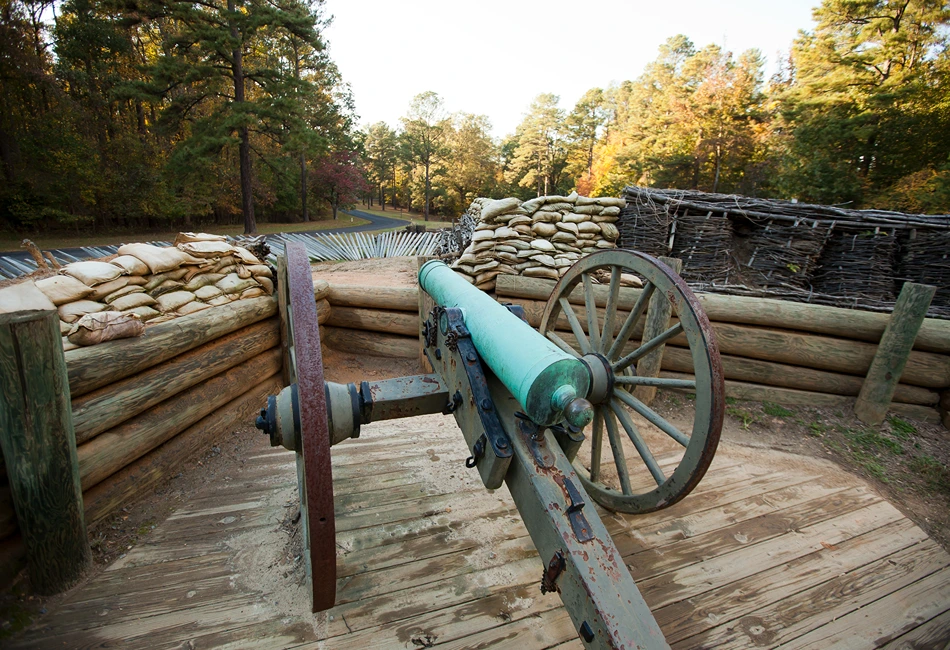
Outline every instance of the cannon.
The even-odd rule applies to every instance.
[[[272,442],[296,453],[305,559],[315,613],[333,607],[336,598],[336,551],[330,446],[359,436],[362,424],[437,412],[455,417],[471,455],[465,463],[489,490],[506,483],[540,557],[540,592],[558,592],[586,648],[667,648],[663,634],[622,561],[619,552],[591,502],[625,513],[644,513],[668,507],[686,496],[702,479],[716,451],[723,419],[724,387],[718,351],[709,322],[694,294],[670,267],[645,254],[619,249],[592,254],[575,263],[555,286],[537,331],[528,324],[520,307],[501,304],[469,284],[441,261],[429,261],[419,269],[419,286],[434,302],[422,325],[425,353],[435,372],[381,381],[341,384],[325,382],[309,260],[303,247],[290,243],[278,261],[278,294],[288,386],[269,399],[256,423]],[[693,377],[675,379],[637,373],[637,362],[675,338],[686,340],[693,363]],[[673,424],[636,396],[638,387],[673,388],[691,392],[695,401],[691,428]],[[642,279],[643,286],[632,305],[621,300],[621,279],[626,272]],[[667,306],[660,330],[643,326],[650,302]],[[554,329],[565,318],[573,338]],[[585,325],[573,307],[583,297]],[[638,425],[632,412],[642,417],[651,429]],[[653,452],[660,447],[675,450],[660,457]],[[596,308],[604,304],[602,322]]]

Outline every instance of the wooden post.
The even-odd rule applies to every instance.
[[[662,291],[655,291],[650,300],[643,333],[642,341],[646,342],[658,336],[670,327],[670,321],[672,314],[672,304]],[[661,368],[665,345],[661,345],[640,359],[637,364],[637,375],[644,377],[658,377]],[[657,387],[638,386],[633,394],[645,404],[649,405],[655,398]],[[682,261],[678,259],[660,256],[659,260],[667,265],[679,275],[682,267]]]
[[[935,291],[934,286],[905,282],[895,305],[857,399],[854,408],[856,416],[866,424],[879,424],[883,422],[889,405],[907,362],[919,329],[924,319]]]
[[[41,594],[52,594],[63,590],[78,580],[92,561],[84,520],[75,437],[72,419],[68,378],[59,327],[59,318],[55,309],[0,314],[0,440],[20,531],[26,547],[28,564],[33,588]]]

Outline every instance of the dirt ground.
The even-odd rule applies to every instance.
[[[942,427],[892,415],[881,427],[868,427],[843,411],[811,408],[786,408],[776,404],[729,401],[721,440],[751,448],[768,448],[834,462],[845,472],[860,475],[937,541],[950,551],[950,434]],[[178,474],[144,498],[125,507],[115,518],[93,527],[89,532],[95,563],[90,577],[127,553],[203,485],[224,479],[239,470],[245,459],[264,444],[262,434],[250,425],[223,432],[197,459],[183,466]],[[357,356],[327,349],[324,353],[325,376],[328,381],[347,382],[418,374],[417,361]],[[0,594],[0,639],[11,635],[55,607],[62,595],[45,599],[30,595],[29,581],[24,571],[12,586]],[[687,393],[660,392],[653,408],[674,424],[684,425],[692,420],[692,397]],[[299,553],[296,544],[295,494],[286,494],[288,515],[282,527],[290,543],[274,551],[283,557],[273,559],[288,567]]]

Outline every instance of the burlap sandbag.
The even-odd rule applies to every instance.
[[[183,290],[181,291],[175,291],[158,296],[156,299],[159,309],[164,313],[174,312],[195,299],[195,294]]]
[[[174,244],[176,245],[193,242],[204,242],[209,241],[222,242],[226,242],[226,236],[222,235],[203,233],[181,232],[176,237]]]
[[[124,313],[129,313],[137,315],[142,321],[148,321],[161,316],[161,313],[149,306],[141,306],[126,310]]]
[[[240,295],[240,299],[246,299],[260,297],[264,296],[265,294],[264,290],[258,286],[259,287],[252,287],[244,290]]]
[[[274,291],[274,281],[270,277],[260,276],[255,276],[255,278],[268,295],[272,295]]]
[[[521,202],[518,198],[511,197],[492,201],[484,205],[481,210],[480,217],[480,221],[489,221],[499,215],[508,213],[513,211],[520,207]],[[526,211],[521,212],[526,214]]]
[[[194,241],[177,244],[177,248],[189,254],[199,258],[218,258],[232,253],[233,247],[225,241]]]
[[[240,278],[237,273],[231,273],[215,284],[220,289],[225,293],[230,294],[239,294],[247,289],[259,286],[259,283],[251,277],[245,278]]]
[[[600,225],[590,221],[586,221],[577,224],[579,232],[582,234],[587,233],[600,234],[602,230]]]
[[[272,273],[270,268],[264,264],[255,264],[246,266],[247,271],[249,271],[254,278],[261,277],[272,277]]]
[[[135,314],[112,311],[106,311],[97,313],[90,313],[79,319],[68,336],[69,341],[75,344],[85,346],[92,345],[111,340],[140,336],[145,331],[145,325]]]
[[[536,277],[557,280],[560,276],[556,270],[542,266],[540,267],[535,267],[527,268],[522,271],[522,274],[527,277]]]
[[[164,294],[184,289],[184,283],[176,280],[166,280],[159,285],[147,293],[155,298],[157,298]]]
[[[208,301],[209,305],[216,306],[227,304],[239,298],[236,295],[223,294],[219,296]]]
[[[226,276],[222,274],[212,273],[205,273],[196,276],[185,284],[184,289],[193,292],[202,287],[215,284]]]
[[[255,255],[248,250],[240,246],[233,246],[232,249],[233,254],[237,257],[240,262],[247,265],[257,265],[263,263]]]
[[[619,232],[617,228],[613,224],[609,223],[601,223],[599,227],[604,237],[608,240],[613,241],[619,238]]]
[[[217,297],[223,294],[222,290],[217,287],[212,285],[208,285],[197,289],[194,293],[198,300],[207,301]]]
[[[119,267],[131,275],[143,276],[149,273],[149,267],[143,262],[136,257],[129,255],[122,255],[111,260],[109,263]]]
[[[532,232],[537,235],[543,237],[549,237],[553,235],[558,231],[555,225],[550,223],[538,222],[532,228]]]
[[[186,304],[175,311],[178,315],[183,316],[198,312],[210,308],[211,305],[196,300]]]
[[[127,285],[127,286],[117,290],[104,297],[102,301],[111,305],[114,301],[123,296],[135,293],[143,293],[144,289],[142,287],[134,285]]]
[[[178,281],[182,280],[188,272],[188,268],[181,268],[154,275],[150,277],[144,287],[147,292],[150,292],[157,287],[169,280]]]
[[[92,292],[87,297],[88,300],[101,301],[107,296],[131,284],[128,276],[121,276],[113,280],[97,285]]]
[[[69,264],[61,269],[60,273],[70,276],[82,282],[86,285],[92,287],[115,279],[123,274],[123,270],[119,267],[106,262],[92,261],[82,261]]]
[[[110,306],[110,310],[125,311],[144,306],[151,306],[156,304],[156,300],[146,293],[132,293],[115,299]]]
[[[152,274],[162,273],[176,269],[183,265],[190,264],[200,264],[202,260],[194,257],[175,247],[159,247],[147,244],[136,243],[124,245],[118,249],[118,255],[132,255],[146,264]]]
[[[53,304],[57,306],[85,298],[93,292],[93,289],[71,276],[65,275],[57,275],[51,277],[35,281],[35,286],[46,295]]]
[[[60,319],[68,323],[73,323],[86,314],[99,312],[106,309],[107,305],[99,302],[87,300],[80,300],[64,304],[58,307]]]

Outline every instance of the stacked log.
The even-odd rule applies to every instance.
[[[361,285],[332,283],[328,295],[330,305],[328,318],[321,330],[321,342],[330,348],[355,354],[397,358],[416,358],[419,354],[419,290],[417,285],[390,287],[369,287]]]
[[[479,220],[473,231],[471,241],[451,267],[481,290],[491,291],[498,275],[522,275],[529,277],[556,279],[562,276],[581,256],[614,247],[619,234],[615,224],[625,203],[621,198],[588,198],[573,193],[568,196],[543,196],[523,202],[514,197],[492,201],[478,199]]]
[[[228,303],[150,325],[140,337],[117,340],[65,351],[86,521],[88,527],[113,515],[116,511],[163,480],[180,472],[181,465],[208,447],[229,427],[249,423],[268,397],[281,389],[281,344],[276,299],[268,295],[232,300]],[[15,515],[0,457],[0,575],[8,573],[23,550],[18,541]],[[318,322],[323,324],[330,315],[328,282],[315,280]]]
[[[132,314],[141,321],[155,324],[235,301],[272,295],[274,287],[271,269],[248,249],[227,243],[224,236],[203,234],[181,233],[172,247],[162,247],[145,244],[127,244],[119,248],[117,257],[76,262],[64,266],[57,274],[34,282],[58,308],[61,322],[60,327],[65,349],[69,350],[79,346],[67,338],[82,315],[109,311]]]

